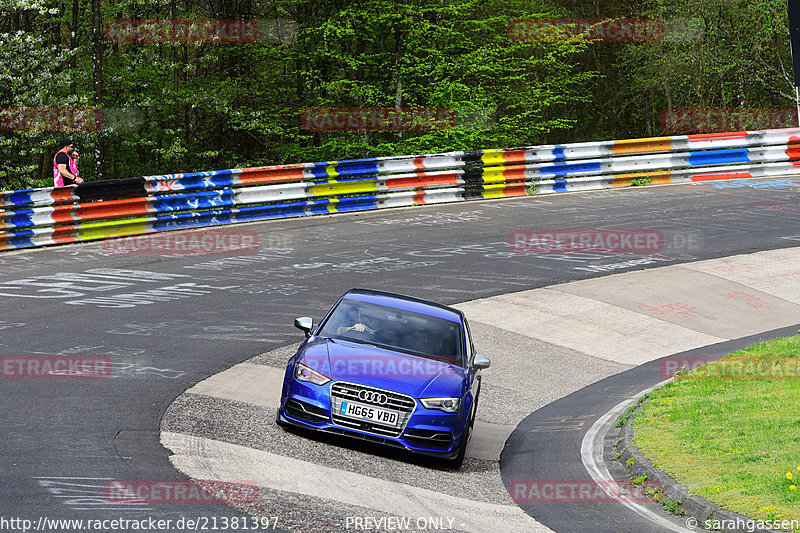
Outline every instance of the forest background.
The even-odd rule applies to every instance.
[[[52,186],[52,164],[58,138],[69,136],[81,150],[81,176],[93,180],[277,164],[654,136],[669,134],[796,126],[786,0],[272,0],[88,0],[0,0],[0,188],[7,190]],[[153,20],[192,20],[257,21],[258,39],[190,39],[127,38],[115,26]],[[344,130],[326,126],[323,109],[448,110],[447,127]],[[657,21],[660,31],[645,38],[608,38],[613,22],[601,23],[593,41],[563,33],[535,34],[531,19],[624,19],[629,31],[639,21]],[[81,127],[73,116],[60,126],[51,124],[71,113],[84,116],[89,109],[103,118]]]

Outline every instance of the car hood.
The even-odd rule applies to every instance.
[[[462,367],[422,357],[384,349],[370,345],[351,342],[343,340],[316,337],[309,340],[298,354],[296,360],[336,381],[345,381],[390,390],[415,397],[461,397],[466,391],[466,381],[467,371]]]

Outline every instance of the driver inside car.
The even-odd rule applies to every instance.
[[[367,334],[365,335],[353,335],[358,338],[368,339],[374,337],[378,331],[379,321],[372,313],[363,309],[358,309],[358,321],[353,326],[342,326],[337,329],[337,335],[341,335],[349,331]]]

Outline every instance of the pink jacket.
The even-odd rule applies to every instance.
[[[56,160],[58,153],[63,153],[59,151],[54,155],[53,164],[53,169],[54,187],[61,187],[65,186],[64,178],[58,170],[58,166]],[[68,167],[70,172],[77,177],[79,173],[77,165],[73,159],[68,155],[69,162]]]

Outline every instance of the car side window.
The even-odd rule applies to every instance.
[[[465,331],[467,352],[465,360],[466,359],[469,365],[472,365],[475,353],[474,346],[472,342],[472,338],[468,322],[466,318],[464,318]]]

